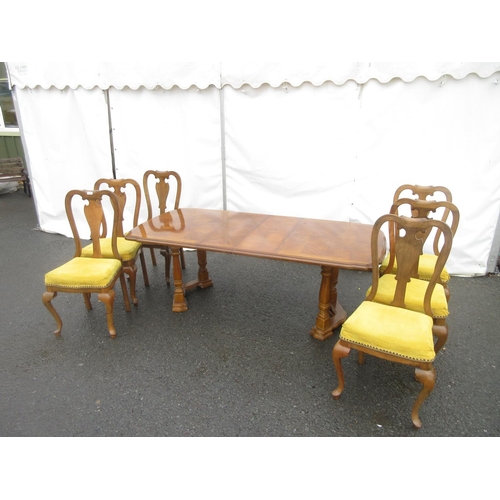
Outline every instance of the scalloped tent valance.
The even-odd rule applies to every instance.
[[[246,84],[258,89],[263,83],[276,87],[286,83],[296,87],[306,82],[319,86],[326,82],[342,85],[349,80],[362,84],[373,78],[384,84],[395,78],[410,82],[421,76],[433,82],[445,76],[461,79],[471,74],[475,74],[482,78],[487,78],[496,72],[500,72],[500,62],[426,62],[422,63],[402,62],[294,63],[229,63],[219,62],[199,63],[195,62],[175,63],[113,63],[107,62],[85,63],[45,63],[11,62],[7,64],[11,85],[22,89],[40,87],[47,89],[53,87],[60,89],[82,87],[88,89],[96,87],[103,89],[128,87],[132,89],[143,87],[150,89],[159,87],[168,90],[175,86],[184,89],[194,86],[202,90],[212,85],[219,89],[227,85],[237,89]]]

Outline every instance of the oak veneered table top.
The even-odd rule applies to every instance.
[[[141,224],[127,233],[126,238],[144,243],[178,247],[185,247],[241,255],[259,257],[348,269],[370,270],[372,266],[370,245],[372,226],[367,224],[337,221],[205,209],[185,208],[171,211],[153,218]],[[380,246],[385,252],[385,236],[380,232],[379,239]]]

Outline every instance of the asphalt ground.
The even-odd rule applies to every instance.
[[[165,283],[162,257],[155,268],[146,254],[150,284],[146,289],[139,265],[137,288],[139,305],[126,313],[119,285],[116,289],[115,324],[118,334],[115,340],[109,338],[103,304],[93,297],[93,310],[87,311],[80,295],[60,293],[53,301],[63,320],[62,337],[54,337],[55,321],[43,305],[44,274],[73,257],[74,244],[71,238],[40,231],[32,199],[20,191],[0,196],[1,331],[0,336],[0,435],[4,437],[99,437],[103,436],[162,437],[264,437],[500,437],[500,337],[500,277],[452,277],[448,342],[435,361],[437,380],[435,389],[419,410],[424,427],[417,431],[411,424],[411,407],[420,389],[412,368],[371,357],[359,367],[354,353],[344,362],[346,386],[340,401],[332,400],[331,392],[338,383],[330,355],[339,333],[323,342],[308,335],[316,317],[320,270],[314,266],[212,253],[208,254],[208,268],[214,287],[187,292],[189,311],[182,313],[171,312],[173,288]],[[370,282],[370,273],[341,270],[338,288],[340,302],[350,314],[362,300]],[[186,279],[197,277],[196,252],[187,251]]]

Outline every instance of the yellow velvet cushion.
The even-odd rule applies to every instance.
[[[141,243],[127,240],[123,237],[117,237],[117,245],[119,253],[123,260],[125,261],[134,259],[137,253],[141,247]],[[111,246],[111,238],[100,238],[101,252],[104,258],[114,258]],[[91,243],[82,249],[82,257],[91,257],[93,254],[93,244]]]
[[[424,313],[423,300],[429,282],[417,279],[411,279],[407,286],[405,300],[407,308],[420,313]],[[379,283],[376,296],[373,301],[389,305],[393,301],[395,290],[397,283],[395,275],[387,274],[379,278]],[[449,314],[448,305],[445,294],[444,287],[440,284],[436,284],[431,300],[431,306],[434,318],[446,318]],[[371,286],[367,292],[367,297],[371,290]]]
[[[115,277],[121,270],[121,262],[116,259],[105,259],[93,258],[77,257],[59,267],[45,274],[45,285],[73,288],[104,288],[110,285]]]
[[[428,362],[433,360],[435,356],[433,336],[432,332],[433,320],[429,316],[410,310],[369,301],[364,301],[356,310],[343,324],[340,335],[341,339],[382,352],[391,354],[412,360]]]
[[[431,279],[434,268],[437,260],[437,256],[432,254],[422,254],[419,259],[419,264],[418,271],[420,279],[429,281]],[[443,283],[447,283],[450,279],[450,275],[446,268],[444,267],[441,273],[440,278]],[[380,267],[381,272],[385,271],[389,262],[389,253],[385,258]],[[395,260],[393,268],[391,272],[395,274],[397,270],[397,261]]]

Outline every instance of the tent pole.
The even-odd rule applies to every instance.
[[[223,210],[227,210],[227,202],[226,179],[226,164],[225,141],[225,122],[224,99],[224,90],[223,86],[219,89],[220,105],[220,121],[221,151],[221,160],[222,188]]]
[[[488,259],[486,273],[495,273],[497,267],[500,263],[500,215],[499,215],[492,243],[492,245]]]
[[[109,130],[110,148],[111,156],[112,170],[113,178],[116,179],[116,174],[115,159],[114,150],[113,131],[111,114],[111,110],[109,94],[109,88],[104,91],[107,105],[108,119]]]

